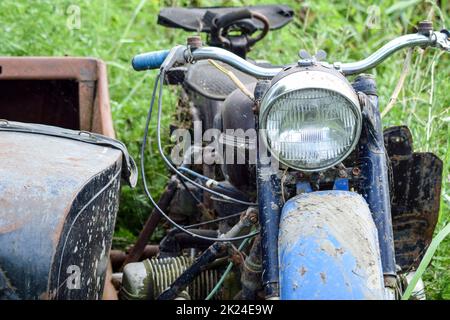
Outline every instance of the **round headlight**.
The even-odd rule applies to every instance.
[[[304,171],[314,171],[326,169],[340,162],[347,157],[356,145],[360,135],[362,118],[357,95],[346,79],[338,74],[325,70],[320,70],[303,70],[289,74],[279,80],[269,88],[261,104],[260,127],[263,131],[263,140],[273,155],[281,162],[290,167]]]

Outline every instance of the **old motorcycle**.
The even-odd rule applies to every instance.
[[[124,268],[122,296],[128,298],[181,299],[218,298],[253,299],[392,299],[400,297],[406,285],[405,275],[417,266],[430,242],[437,221],[441,185],[442,161],[432,153],[414,153],[411,132],[404,126],[387,128],[383,132],[375,78],[362,73],[374,68],[399,49],[414,47],[434,47],[450,51],[449,30],[434,31],[430,22],[420,22],[416,33],[404,35],[392,40],[362,61],[325,63],[325,53],[320,51],[313,56],[301,49],[298,62],[283,67],[246,59],[247,52],[272,29],[286,24],[293,17],[290,9],[281,5],[243,8],[165,9],[159,14],[159,23],[166,26],[208,33],[208,47],[203,46],[199,37],[189,37],[186,45],[178,45],[169,50],[139,54],[131,61],[135,70],[158,69],[141,155],[142,167],[153,106],[157,108],[157,139],[159,152],[174,175],[167,200],[157,204],[146,187],[147,195],[155,207],[154,217],[164,217],[174,226],[159,245],[159,259],[128,263]],[[169,160],[161,141],[162,94],[164,85],[181,85],[179,111],[188,119],[187,132],[178,125],[171,130],[178,138]],[[226,256],[232,257],[229,265],[223,261]],[[351,84],[347,77],[352,75],[357,75]],[[182,156],[175,160],[181,149]]]
[[[395,52],[406,47],[433,47],[450,51],[449,30],[434,31],[429,21],[420,23],[416,33],[404,35],[392,40],[361,62],[327,63],[323,51],[312,55],[301,49],[298,62],[283,67],[249,59],[246,53],[271,30],[281,28],[291,21],[294,12],[287,6],[274,5],[239,8],[163,8],[158,17],[159,24],[192,32],[205,32],[209,46],[204,46],[198,36],[189,37],[186,44],[171,49],[137,55],[131,64],[136,71],[158,69],[140,154],[141,177],[146,195],[154,207],[136,243],[126,252],[110,250],[117,211],[121,178],[132,187],[137,184],[137,169],[124,144],[114,139],[108,100],[105,66],[98,60],[63,58],[1,58],[0,63],[1,96],[0,121],[0,299],[99,299],[107,295],[121,299],[244,299],[394,299],[399,297],[407,284],[407,275],[418,266],[431,240],[438,216],[443,162],[433,154],[414,152],[411,133],[406,126],[382,129],[375,78],[363,72],[374,68]],[[158,202],[152,197],[145,175],[144,166],[153,109],[157,109],[156,124],[157,146],[163,160],[174,174]],[[170,129],[174,139],[169,157],[162,138],[163,90],[165,85],[178,86],[180,93],[176,122]],[[158,245],[148,243],[157,226],[163,226],[164,236]]]

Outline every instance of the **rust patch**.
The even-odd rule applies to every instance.
[[[19,229],[26,224],[31,220],[32,216],[33,215],[29,214],[25,217],[22,217],[22,220],[18,221],[19,220],[13,220],[8,223],[7,223],[0,228],[0,234],[3,234],[15,231],[15,230]]]

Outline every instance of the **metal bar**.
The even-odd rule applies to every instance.
[[[348,63],[344,63],[340,65],[340,70],[346,75],[356,74],[361,73],[367,70],[375,67],[387,58],[396,52],[404,48],[419,46],[428,46],[433,45],[435,41],[433,37],[426,36],[421,34],[410,34],[401,36],[390,41],[368,57],[362,60]]]
[[[128,254],[127,252],[119,250],[111,250],[110,253],[110,260],[112,265],[113,271],[119,271],[122,266]],[[143,251],[143,253],[139,260],[140,261],[156,256],[159,252],[159,246],[157,245],[146,245]]]
[[[191,236],[185,233],[178,229],[174,228],[161,240],[159,247],[159,254],[158,258],[174,257],[181,254],[181,250],[185,248],[196,248],[205,249],[209,247],[214,241]],[[213,238],[218,236],[218,230],[200,229],[190,229],[193,233],[204,236]]]
[[[239,70],[257,78],[264,78],[269,79],[273,77],[283,70],[280,68],[268,68],[260,67],[242,58],[227,50],[215,47],[202,47],[192,52],[192,57],[196,60],[201,60],[210,59],[214,60],[221,61]]]

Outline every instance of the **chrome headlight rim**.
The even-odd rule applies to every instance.
[[[359,99],[356,92],[345,77],[332,71],[317,69],[307,70],[298,70],[285,76],[272,85],[268,90],[264,96],[261,103],[259,123],[259,128],[263,130],[262,139],[265,146],[278,161],[288,167],[297,170],[305,172],[314,172],[326,170],[340,163],[348,157],[354,150],[359,141],[362,128],[362,114]],[[274,104],[282,97],[296,91],[309,90],[311,89],[320,89],[332,92],[342,97],[347,101],[354,116],[356,129],[352,143],[345,152],[331,163],[311,168],[299,166],[295,163],[283,159],[279,154],[271,148],[267,135],[267,118]],[[313,73],[320,75],[311,81],[300,78]],[[336,85],[334,88],[330,84]]]

